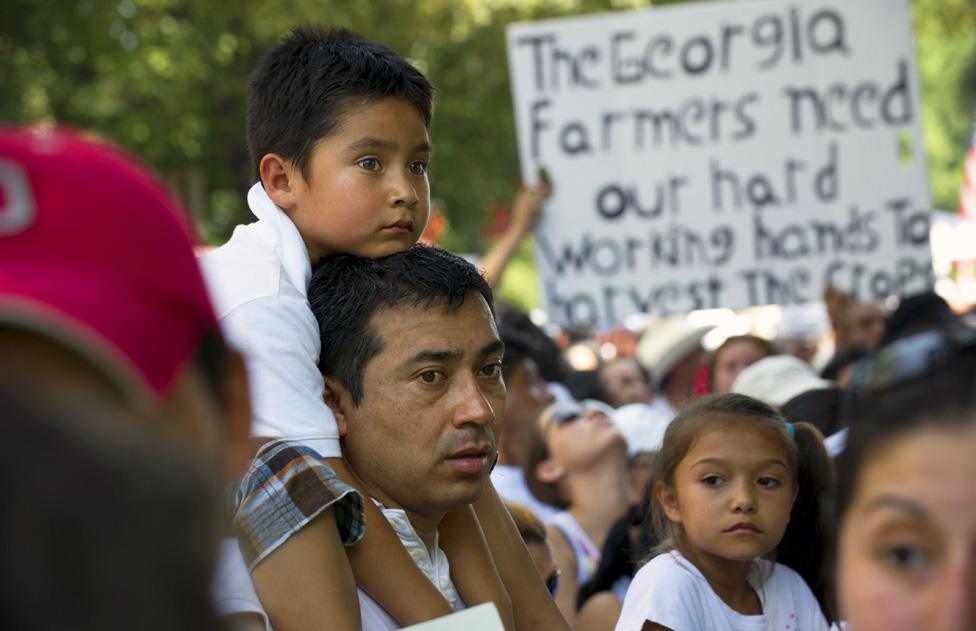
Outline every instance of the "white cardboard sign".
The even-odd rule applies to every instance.
[[[536,257],[546,312],[563,325],[599,325],[638,312],[665,314],[704,308],[803,303],[819,299],[828,282],[867,301],[916,292],[932,283],[928,235],[930,206],[909,0],[747,0],[700,3],[511,25],[506,33],[523,178],[537,182],[540,166],[549,172],[555,189],[536,232]]]

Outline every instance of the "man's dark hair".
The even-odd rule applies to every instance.
[[[359,405],[363,396],[363,376],[368,362],[382,351],[383,345],[370,321],[377,312],[403,306],[441,308],[450,314],[458,310],[471,292],[478,292],[492,310],[492,292],[486,281],[475,267],[460,257],[441,249],[418,244],[404,251],[381,258],[365,258],[349,255],[336,255],[323,258],[313,274],[309,285],[308,296],[312,311],[317,319],[322,343],[319,365],[322,375],[335,377],[348,391],[354,405]]]
[[[250,77],[250,95],[248,105],[247,135],[251,161],[256,175],[260,180],[259,165],[264,154],[276,153],[296,166],[307,181],[311,156],[318,142],[336,131],[349,109],[361,101],[370,102],[385,98],[402,99],[415,107],[428,128],[432,117],[433,87],[424,75],[402,57],[386,46],[365,39],[344,29],[306,26],[296,28],[262,56]]]

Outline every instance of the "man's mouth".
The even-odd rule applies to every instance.
[[[763,531],[757,526],[750,522],[739,522],[728,528],[723,532],[734,533],[746,533],[751,532],[756,533],[760,533]]]
[[[490,447],[486,446],[482,447],[470,447],[459,450],[446,457],[447,462],[460,472],[474,474],[483,472],[490,466],[494,453]]]

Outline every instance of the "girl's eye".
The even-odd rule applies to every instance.
[[[780,486],[780,481],[776,478],[767,476],[759,478],[757,482],[759,486],[767,488],[774,488]]]
[[[723,480],[720,476],[716,475],[709,475],[702,478],[701,482],[707,486],[717,486],[721,484]]]
[[[427,162],[423,161],[417,161],[411,162],[408,166],[408,170],[412,173],[416,175],[425,175],[428,170],[428,166]]]
[[[881,550],[881,557],[884,562],[897,570],[909,572],[920,570],[928,561],[927,555],[920,547],[909,544],[902,545],[892,545]]]
[[[429,384],[433,384],[438,382],[442,380],[446,377],[442,371],[436,370],[428,370],[423,372],[419,374],[420,379],[425,383]]]
[[[380,169],[380,165],[379,161],[375,158],[363,158],[356,163],[364,169],[370,171],[377,171]]]

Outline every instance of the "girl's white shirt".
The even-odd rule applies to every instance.
[[[732,609],[713,591],[700,571],[676,550],[657,556],[639,570],[628,589],[616,627],[616,631],[639,631],[647,620],[676,631],[768,631],[827,631],[829,627],[816,599],[802,578],[790,568],[764,559],[756,559],[747,579],[761,600],[762,615],[744,615]]]

